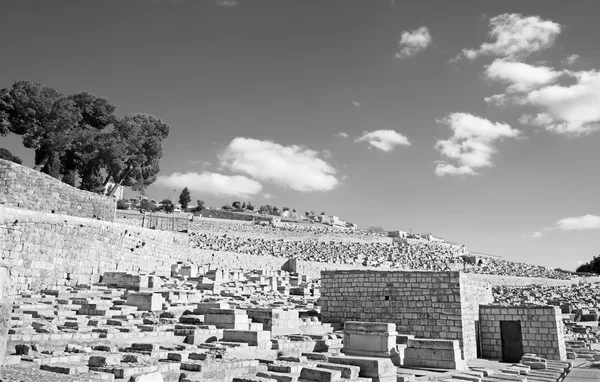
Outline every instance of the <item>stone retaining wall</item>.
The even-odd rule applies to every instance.
[[[187,235],[162,231],[156,231],[133,226],[63,215],[32,211],[0,205],[0,262],[11,266],[16,289],[39,289],[47,286],[85,284],[96,282],[105,271],[155,272],[159,275],[170,275],[170,265],[180,260],[187,260]]]
[[[116,206],[115,198],[80,190],[56,179],[31,168],[8,161],[0,159],[0,204],[32,210],[82,217],[99,219],[107,221],[114,221]]]

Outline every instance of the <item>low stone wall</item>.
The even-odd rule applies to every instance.
[[[85,284],[98,282],[103,272],[111,271],[154,272],[159,275],[169,275],[171,264],[188,259],[188,235],[162,231],[157,231],[126,225],[90,219],[32,211],[0,205],[0,262],[11,266],[16,289],[39,289],[47,286]]]
[[[80,190],[56,179],[31,168],[8,161],[0,159],[0,204],[37,211],[99,219],[107,221],[113,221],[115,216],[116,202],[114,198]]]

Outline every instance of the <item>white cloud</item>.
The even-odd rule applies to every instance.
[[[511,100],[512,99],[505,94],[497,94],[489,97],[485,97],[484,100],[486,103],[493,104],[499,107],[505,107]]]
[[[561,25],[548,20],[543,20],[538,16],[533,16],[525,17],[519,14],[504,14],[493,17],[489,21],[490,29],[489,34],[493,41],[484,43],[477,49],[463,49],[462,56],[470,59],[474,59],[482,55],[505,57],[512,59],[522,58],[548,48],[552,46],[556,37],[561,33]],[[457,61],[456,57],[453,61]]]
[[[600,216],[587,215],[576,217],[569,217],[561,219],[555,223],[555,228],[562,231],[586,230],[591,229],[600,229]]]
[[[492,166],[491,157],[496,151],[493,143],[508,138],[516,138],[521,134],[518,130],[511,128],[508,124],[494,123],[486,119],[466,113],[454,113],[439,122],[447,124],[454,133],[452,137],[446,140],[439,140],[435,146],[445,159],[437,162],[435,173],[439,176],[452,175],[477,175],[477,169]]]
[[[580,56],[576,54],[572,54],[561,61],[561,64],[569,66],[574,64],[575,62],[579,60]]]
[[[537,239],[543,237],[543,234],[540,232],[534,232],[531,237],[535,239]]]
[[[568,73],[576,78],[577,83],[569,86],[555,85],[546,86],[529,92],[524,99],[525,103],[539,108],[543,110],[541,114],[544,118],[543,126],[549,131],[558,134],[573,136],[589,134],[600,129],[600,72],[590,71]]]
[[[239,0],[217,0],[216,3],[217,6],[226,7],[234,7],[238,5],[239,4]]]
[[[359,108],[361,105],[361,103],[356,101],[353,101],[352,103],[355,107]]]
[[[271,181],[281,186],[288,187],[294,190],[303,192],[332,190],[340,183],[335,176],[336,170],[329,164],[318,157],[318,152],[297,145],[283,146],[274,142],[239,137],[232,140],[226,149],[220,154],[221,165],[235,172],[243,173],[262,181]]]
[[[392,151],[397,146],[410,146],[410,142],[405,136],[393,130],[377,130],[370,132],[366,132],[360,137],[355,140],[355,142],[368,142],[372,146],[383,151],[388,152]]]
[[[413,56],[425,50],[431,43],[432,39],[429,30],[426,26],[421,26],[421,27],[409,32],[403,30],[399,44],[400,49],[399,53],[396,54],[396,58],[400,58],[400,59]]]
[[[340,132],[336,134],[333,136],[343,138],[347,138],[350,136],[345,132]]]
[[[333,155],[330,150],[325,149],[325,150],[322,151],[322,154],[325,159],[329,159],[333,157]]]
[[[509,61],[500,59],[496,59],[493,63],[486,68],[486,76],[490,79],[510,84],[507,90],[509,93],[522,92],[537,88],[540,86],[552,83],[558,79],[564,73],[555,71],[552,68],[544,66],[533,66],[525,63]]]
[[[174,173],[168,176],[160,175],[157,179],[156,184],[160,186],[180,189],[187,187],[192,191],[204,194],[210,194],[220,196],[231,196],[248,197],[258,194],[262,189],[262,185],[258,182],[241,175],[231,176],[208,172],[202,173],[188,172],[190,173]]]

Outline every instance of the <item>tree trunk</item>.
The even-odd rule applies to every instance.
[[[118,186],[122,185],[121,184],[129,175],[131,171],[131,167],[129,165],[128,167],[121,176],[117,179],[115,179],[115,184],[111,189],[107,196],[114,196],[114,194],[116,191]]]

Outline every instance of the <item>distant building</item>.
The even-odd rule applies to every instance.
[[[396,230],[398,231],[387,231],[388,237],[397,237],[404,238],[408,236],[408,233],[404,231]]]
[[[119,185],[113,195],[114,196],[116,200],[120,200],[124,199],[124,187],[121,185]],[[104,191],[105,196],[115,185],[115,183],[109,182],[105,185]]]
[[[421,238],[430,241],[440,242],[444,242],[446,241],[442,238],[434,236],[432,233],[423,233],[419,235]]]

